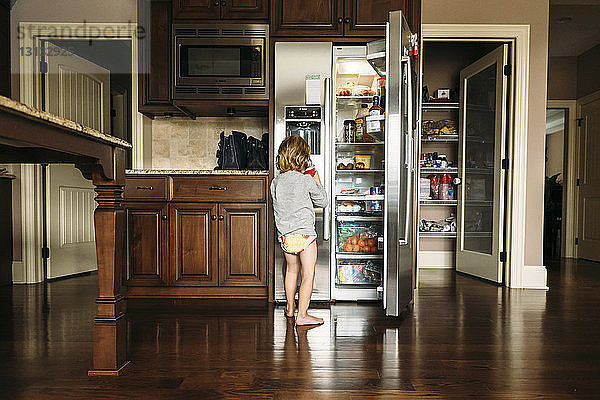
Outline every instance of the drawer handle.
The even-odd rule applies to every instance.
[[[216,191],[223,191],[227,190],[227,187],[211,186],[210,185],[209,190]]]
[[[137,186],[136,189],[139,190],[152,190],[154,189],[153,186]]]
[[[224,220],[224,216],[223,215],[219,215],[218,219],[221,221]]]

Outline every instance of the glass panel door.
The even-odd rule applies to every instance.
[[[458,243],[456,269],[460,271],[497,282],[502,282],[502,264],[500,260],[500,253],[503,249],[504,193],[504,171],[501,166],[505,151],[507,81],[504,71],[508,55],[508,45],[503,45],[461,71],[460,106],[461,117],[460,124],[459,173],[462,183],[459,187],[458,222]]]

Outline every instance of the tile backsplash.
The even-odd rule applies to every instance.
[[[268,131],[268,118],[252,117],[237,117],[233,118],[217,117],[205,117],[192,120],[185,118],[171,117],[173,118],[157,118],[152,121],[152,168],[157,169],[212,169],[217,166],[216,154],[221,131],[228,135],[233,130],[244,132],[249,136],[261,138],[262,134]]]

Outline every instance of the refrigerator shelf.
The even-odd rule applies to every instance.
[[[348,221],[352,222],[355,221],[383,221],[383,216],[354,216],[340,215],[336,215],[336,220],[341,221]]]
[[[458,135],[431,135],[427,136],[425,135],[420,139],[424,142],[458,142]]]
[[[383,259],[383,254],[376,254],[360,253],[340,252],[336,252],[336,259]]]
[[[423,103],[421,108],[425,111],[430,110],[446,110],[459,109],[459,103],[457,102],[450,102],[446,103]]]
[[[374,96],[344,96],[336,95],[336,99],[339,100],[367,100],[372,101],[372,100]]]
[[[424,199],[420,199],[419,201],[420,205],[425,206],[455,206],[459,203],[458,202],[457,200],[438,200]]]
[[[347,174],[352,173],[383,173],[386,171],[382,169],[360,169],[342,170],[336,169],[336,172],[339,173]]]
[[[337,193],[336,198],[344,200],[366,201],[373,200],[384,200],[384,195],[367,195],[353,194],[349,195],[345,194],[338,194]]]
[[[429,174],[446,173],[453,174],[458,173],[458,169],[457,167],[443,168],[435,168],[421,167],[420,169],[420,173],[425,174],[425,173]]]
[[[372,287],[380,286],[381,284],[381,282],[351,282],[343,283],[336,280],[336,285],[348,287],[349,286],[374,286]]]
[[[376,142],[366,143],[368,142],[360,143],[340,142],[336,142],[336,146],[343,147],[357,147],[378,146],[382,146],[386,143],[382,142]]]
[[[425,238],[456,238],[457,236],[456,232],[419,232],[419,236]]]

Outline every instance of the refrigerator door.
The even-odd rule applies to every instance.
[[[321,82],[321,103],[323,107],[321,127],[320,154],[312,154],[311,158],[330,196],[331,178],[329,172],[330,148],[329,143],[330,131],[328,122],[330,102],[329,97],[332,63],[332,43],[278,42],[275,46],[275,112],[274,151],[276,155],[280,144],[286,136],[285,106],[305,106],[306,75],[319,75]],[[330,301],[330,295],[330,208],[315,208],[318,251],[312,299],[319,301]],[[283,282],[285,267],[285,259],[275,234],[275,301],[286,301],[285,292]],[[278,173],[275,165],[274,172]]]
[[[385,207],[384,220],[386,244],[384,252],[384,307],[387,316],[398,316],[413,301],[413,270],[414,266],[413,249],[414,244],[412,219],[413,207],[412,185],[414,169],[412,146],[415,122],[415,112],[413,104],[414,89],[412,75],[411,60],[408,56],[411,44],[411,33],[400,10],[389,13],[386,35],[386,89],[387,99],[386,103],[385,168]]]

